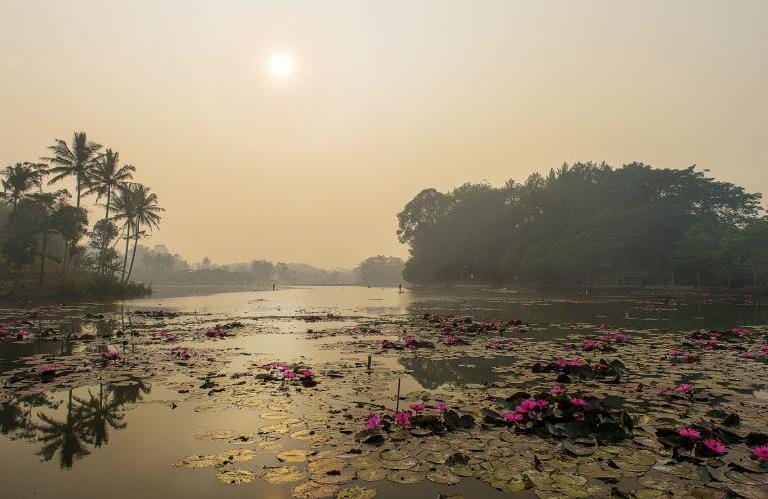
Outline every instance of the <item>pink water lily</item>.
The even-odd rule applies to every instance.
[[[686,393],[692,391],[694,385],[685,383],[678,385],[675,389],[675,391],[681,393]]]
[[[226,336],[227,336],[227,332],[224,328],[220,327],[216,326],[218,327],[211,328],[206,331],[205,334],[206,337],[217,338],[222,338]]]
[[[293,369],[287,368],[282,371],[284,379],[290,380],[296,378],[297,376],[296,372]]]
[[[550,391],[550,393],[554,396],[559,396],[564,394],[568,391],[565,387],[561,386],[557,385],[559,386],[554,386]]]
[[[443,402],[436,402],[434,406],[436,410],[437,410],[442,413],[446,411],[448,407],[447,403]]]
[[[300,369],[299,372],[304,378],[310,378],[308,379],[314,378],[315,374],[310,368],[303,368],[305,369]]]
[[[702,441],[702,444],[711,452],[718,455],[725,455],[728,451],[727,446],[722,442],[716,439],[709,438]]]
[[[768,461],[768,445],[761,445],[759,446],[755,446],[751,448],[752,454],[762,462]]]
[[[417,412],[422,412],[426,407],[427,406],[423,403],[411,403],[409,406],[412,411],[419,413]]]
[[[536,401],[532,399],[523,400],[523,401],[515,407],[515,411],[521,413],[526,413],[533,410],[538,408],[538,405]]]
[[[569,402],[570,402],[571,405],[578,407],[585,407],[589,404],[588,403],[587,401],[581,398],[571,398]]]
[[[395,419],[395,423],[403,428],[407,428],[411,426],[410,425],[411,413],[408,411],[396,411],[394,419]]]
[[[687,427],[677,429],[677,433],[682,437],[691,440],[696,440],[701,437],[701,433],[697,430],[693,428]]]
[[[380,428],[383,419],[380,415],[371,413],[368,417],[366,421],[366,429],[372,430]]]
[[[191,354],[187,348],[179,347],[175,347],[171,349],[171,354],[176,356],[182,359],[187,360],[191,358]]]
[[[108,350],[110,351],[102,352],[101,356],[103,360],[107,360],[107,361],[120,359],[120,357],[119,353],[115,350]]]
[[[456,339],[455,337],[451,335],[448,335],[443,338],[443,343],[448,346],[454,345],[456,343]]]
[[[505,421],[510,423],[515,422],[519,422],[523,421],[524,417],[524,414],[517,412],[507,412],[509,413],[504,413],[502,416]]]
[[[412,350],[417,348],[416,341],[414,337],[409,336],[404,338],[405,343],[405,347]]]

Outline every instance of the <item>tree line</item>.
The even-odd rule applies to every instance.
[[[46,284],[46,265],[54,265],[58,275],[58,283],[73,292],[120,293],[139,289],[130,283],[136,252],[140,239],[159,226],[163,209],[158,204],[157,195],[148,187],[132,180],[136,169],[133,165],[122,163],[118,152],[89,140],[85,132],[75,132],[70,142],[58,138],[48,147],[49,153],[38,162],[22,162],[7,166],[0,174],[3,190],[1,199],[6,205],[5,222],[0,225],[0,254],[5,272],[0,278],[13,279],[18,286],[28,279],[30,272],[34,267],[38,286]],[[81,198],[95,195],[95,202],[105,210],[103,216],[90,227],[87,210],[81,207]],[[74,204],[71,193],[66,189],[44,191],[43,185],[52,186],[66,179],[72,179],[75,185]]]
[[[544,175],[534,172],[523,184],[511,180],[501,187],[468,183],[446,193],[427,188],[416,195],[398,215],[398,239],[409,246],[410,257],[405,266],[404,277],[414,283],[466,282],[495,283],[592,284],[598,283],[671,284],[722,286],[768,286],[768,218],[761,216],[760,196],[728,182],[717,181],[692,167],[681,169],[657,169],[639,162],[617,167],[589,162],[563,166]]]

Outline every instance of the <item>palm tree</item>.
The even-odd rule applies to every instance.
[[[2,173],[2,179],[0,179],[3,189],[3,198],[7,199],[15,211],[19,200],[23,197],[26,192],[36,187],[40,189],[42,185],[43,178],[46,173],[45,165],[27,162],[22,162],[5,168]]]
[[[53,153],[52,157],[41,158],[53,165],[48,172],[56,175],[49,181],[49,185],[59,181],[69,176],[76,176],[76,207],[80,208],[81,189],[88,184],[94,165],[99,157],[98,152],[102,146],[94,142],[88,140],[85,132],[75,132],[69,146],[64,140],[56,139],[54,144],[48,147]]]
[[[129,243],[133,226],[134,208],[134,199],[132,185],[131,183],[126,183],[117,186],[114,197],[111,202],[111,207],[114,213],[113,220],[124,220],[123,227],[125,240],[124,259],[122,267],[122,273],[121,282],[123,281],[126,272]]]
[[[126,284],[129,281],[136,253],[139,236],[144,233],[141,227],[147,227],[150,231],[154,228],[157,228],[161,219],[160,213],[166,210],[157,205],[158,198],[156,194],[151,192],[151,189],[141,184],[133,184],[132,188],[134,215],[133,213],[134,231],[134,244],[130,267],[127,275],[125,279]]]
[[[97,201],[106,196],[104,224],[108,223],[112,193],[120,186],[125,184],[128,180],[132,179],[132,174],[135,170],[135,166],[129,165],[119,166],[119,152],[114,152],[110,149],[107,149],[96,162],[88,183],[88,189],[84,194],[86,195],[95,193],[97,197]],[[101,249],[99,255],[99,272],[101,272],[103,265],[103,258],[106,247],[107,241],[103,240],[101,245]]]

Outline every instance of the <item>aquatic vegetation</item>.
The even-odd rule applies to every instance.
[[[677,431],[680,436],[687,439],[692,440],[697,440],[701,438],[701,433],[697,430],[693,428],[687,427],[685,428],[679,428]]]
[[[563,386],[558,385],[553,387],[550,391],[550,392],[553,396],[557,396],[565,394],[567,392],[567,388],[563,387]]]
[[[108,350],[106,351],[101,353],[101,356],[102,360],[108,361],[112,361],[120,359],[120,355],[118,351],[114,350]]]
[[[759,459],[761,463],[768,460],[768,445],[759,445],[751,448],[752,455]]]
[[[102,376],[117,379],[129,372],[145,371],[157,381],[182,372],[187,379],[169,384],[196,413],[214,413],[217,428],[195,435],[198,444],[230,444],[253,454],[199,448],[196,455],[180,459],[177,466],[202,470],[223,484],[287,484],[295,497],[371,494],[382,479],[392,486],[430,482],[444,486],[466,481],[485,484],[500,491],[557,496],[695,496],[728,490],[757,493],[760,479],[768,468],[754,449],[768,444],[762,432],[764,409],[746,393],[761,379],[763,364],[741,360],[740,353],[762,351],[768,328],[755,328],[732,345],[719,339],[714,352],[699,352],[704,359],[693,374],[685,363],[676,364],[667,352],[693,350],[693,345],[680,346],[680,332],[641,334],[628,330],[627,339],[607,340],[609,326],[598,342],[610,343],[622,356],[598,349],[561,359],[564,344],[580,345],[596,328],[590,324],[572,328],[568,338],[542,339],[516,338],[514,352],[488,345],[512,345],[511,338],[486,336],[513,334],[524,326],[504,323],[432,316],[428,319],[365,320],[354,331],[346,324],[306,333],[307,339],[327,338],[318,348],[331,351],[330,360],[308,359],[286,362],[252,351],[244,368],[224,369],[229,359],[241,359],[245,352],[200,338],[200,326],[189,319],[189,327],[176,334],[192,347],[159,348],[156,326],[146,325],[122,352],[124,359],[105,368],[95,352],[99,343],[65,361],[56,381],[78,384]],[[42,387],[39,369],[60,359],[50,356],[2,376],[5,391]],[[259,425],[248,434],[244,428],[220,429],[230,410],[251,411]],[[405,348],[406,340],[396,340],[394,348],[380,350],[378,333],[390,338],[412,337],[415,349]],[[420,385],[396,399],[391,388],[403,377],[407,386]],[[699,439],[687,439],[676,430],[686,427],[699,432]],[[302,379],[323,379],[314,390],[304,390]],[[259,334],[259,326],[246,326],[237,335]],[[441,347],[446,335],[461,339],[450,348]],[[426,385],[432,375],[442,380],[432,388]],[[699,475],[698,468],[706,466],[710,475]],[[525,326],[535,337],[537,324]],[[259,465],[238,465],[250,458]],[[369,370],[366,361],[368,354],[374,358]],[[33,366],[36,380],[28,379]],[[360,334],[375,329],[378,335]]]
[[[367,420],[365,425],[366,429],[370,430],[379,429],[381,426],[383,419],[381,415],[375,414],[370,414]]]
[[[219,326],[215,326],[217,327],[210,328],[205,332],[205,336],[211,338],[223,338],[228,336],[228,331],[224,328]]]
[[[728,450],[727,446],[720,441],[712,438],[703,439],[702,443],[706,449],[714,454],[719,455],[727,454]]]
[[[410,427],[411,423],[411,415],[410,411],[397,411],[394,417],[395,423],[399,426],[406,428]]]

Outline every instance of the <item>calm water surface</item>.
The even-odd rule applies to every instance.
[[[245,486],[225,486],[216,481],[214,472],[173,468],[172,463],[184,455],[221,452],[233,445],[197,441],[193,436],[204,431],[223,428],[250,433],[264,423],[252,411],[235,409],[222,412],[194,412],[195,403],[184,402],[183,396],[160,383],[136,378],[119,384],[102,384],[67,391],[24,397],[0,406],[0,497],[88,498],[183,497],[290,497],[291,486],[272,486],[261,480]],[[283,334],[337,326],[353,326],[358,319],[430,313],[468,315],[482,318],[519,319],[536,325],[530,336],[550,337],[567,334],[583,323],[604,323],[628,329],[711,329],[768,323],[768,307],[746,301],[666,300],[662,297],[611,294],[545,293],[518,293],[482,288],[408,290],[399,294],[398,289],[351,287],[294,287],[274,291],[239,291],[211,294],[189,294],[208,290],[161,288],[150,298],[107,304],[91,304],[47,311],[34,318],[35,326],[76,334],[87,332],[105,338],[134,319],[124,312],[143,310],[194,312],[201,323],[238,320],[263,326],[269,332],[217,342],[222,347],[238,346],[252,353],[269,353],[282,358],[331,359],[341,353],[323,348],[323,341],[307,341],[305,335]],[[464,358],[441,362],[413,359],[402,361],[410,373],[404,389],[438,389],[446,383],[476,383],[488,380],[491,367],[504,364],[505,359]],[[477,481],[465,480],[455,487],[438,486],[429,482],[405,486],[382,481],[371,484],[382,497],[437,497],[437,492],[463,494],[467,497],[494,497],[502,494]],[[64,341],[33,343],[0,343],[0,367],[10,368],[16,358],[41,353],[67,354],[87,346]],[[336,320],[308,323],[298,317],[330,314],[339,315]],[[0,309],[0,322],[26,313],[18,310]],[[266,456],[256,456],[270,466],[276,464]],[[93,319],[83,318],[86,313],[104,315]]]

